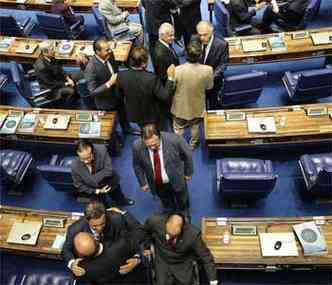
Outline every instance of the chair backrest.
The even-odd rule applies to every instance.
[[[13,16],[9,15],[3,16],[5,15],[1,15],[0,18],[0,35],[9,36],[14,36],[23,37],[24,35],[23,29],[21,29],[16,20]]]
[[[248,73],[244,74],[225,77],[224,81],[223,94],[221,95],[222,105],[226,106],[233,105],[247,104],[256,102],[260,95],[262,91],[267,75],[267,73],[262,71],[255,71]]]
[[[97,27],[100,33],[104,36],[108,38],[109,36],[108,30],[106,24],[104,17],[101,13],[98,7],[99,6],[92,6],[92,12],[96,21],[97,25]]]
[[[17,89],[18,89],[19,94],[26,98],[32,98],[32,94],[29,82],[27,78],[25,77],[25,73],[22,65],[17,63],[13,61],[10,62],[10,67],[11,75],[12,79],[15,84]]]
[[[61,39],[69,37],[68,28],[64,22],[64,18],[60,15],[45,13],[37,13],[37,15],[36,16],[40,27],[46,34],[49,38]]]
[[[323,168],[319,173],[315,185],[316,183],[315,187],[319,187],[319,190],[320,194],[323,194],[323,192],[327,192],[325,193],[332,196],[332,167],[326,167],[328,168]]]
[[[299,26],[299,28],[305,28],[306,25],[311,22],[314,18],[318,14],[321,3],[321,0],[310,0],[310,1],[306,9],[302,20]]]
[[[309,98],[313,99],[317,97],[318,98],[322,98],[331,96],[332,90],[332,69],[324,68],[325,69],[312,70],[308,71],[304,71],[300,73],[295,92],[294,96],[299,97],[306,96],[309,100]]]
[[[221,34],[223,37],[227,37],[231,35],[230,22],[230,16],[228,11],[224,4],[220,0],[216,0],[214,5],[214,9],[215,21],[216,22],[215,26],[215,30],[217,34]]]

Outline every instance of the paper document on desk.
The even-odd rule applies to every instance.
[[[248,132],[251,133],[276,133],[276,126],[274,117],[260,117],[262,118],[257,117],[253,118],[249,117],[247,119],[248,128]]]
[[[284,41],[283,37],[277,35],[275,36],[269,37],[269,43],[272,51],[274,52],[281,51],[286,51],[287,49],[287,48]]]
[[[57,50],[58,54],[58,55],[65,56],[69,56],[71,53],[74,47],[74,42],[68,41],[61,41],[59,45]]]
[[[8,116],[5,122],[4,122],[2,127],[0,131],[0,134],[13,134],[15,133],[18,126],[22,118],[22,116],[10,116],[12,115]]]
[[[94,54],[93,45],[91,44],[87,44],[85,45],[81,44],[77,44],[77,46],[75,50],[76,50],[76,54],[84,54],[88,56],[93,56]]]
[[[17,132],[24,133],[34,133],[35,130],[38,124],[38,115],[34,113],[29,113],[25,114],[17,130]]]
[[[80,123],[79,132],[79,137],[82,138],[93,138],[100,137],[101,133],[101,122],[83,122],[85,123]]]
[[[15,52],[18,53],[33,54],[38,46],[38,44],[32,43],[28,43],[22,42],[16,47]]]
[[[27,0],[16,0],[16,3],[21,4],[23,4],[27,2]]]
[[[332,44],[332,32],[320,32],[316,33],[311,33],[311,37],[314,45]]]
[[[64,235],[56,235],[56,239],[55,237],[54,241],[52,245],[52,248],[61,250],[65,241],[66,236]]]
[[[314,221],[310,221],[312,222],[306,222],[292,226],[302,246],[303,250],[305,256],[310,255],[308,256],[315,255],[320,255],[324,254],[328,252],[326,242],[322,232],[320,231],[318,227]]]
[[[42,227],[42,223],[38,222],[16,222],[13,224],[7,239],[7,243],[11,243],[27,245],[36,245],[38,238],[40,232]]]
[[[267,49],[267,41],[264,39],[257,39],[253,40],[243,40],[241,41],[243,50],[245,52],[253,52],[266,51]]]
[[[16,38],[3,38],[0,42],[0,52],[8,52],[13,43],[14,43],[15,39]]]
[[[70,119],[70,115],[48,115],[46,121],[45,126],[44,124],[44,129],[51,129],[62,130],[66,130],[68,127]]]
[[[296,244],[294,235],[291,231],[290,233],[261,233],[259,234],[262,256],[266,257],[281,256],[297,256],[299,255]],[[280,246],[276,246],[279,245],[280,243]]]

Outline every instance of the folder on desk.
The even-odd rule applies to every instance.
[[[257,117],[253,118],[249,117],[247,119],[248,128],[248,132],[251,133],[275,133],[276,131],[276,126],[274,117]]]
[[[3,38],[0,42],[0,52],[8,52],[13,43],[14,43],[15,39],[16,38]]]
[[[58,47],[57,51],[59,55],[65,56],[69,56],[71,53],[74,47],[74,42],[68,41],[61,41],[61,42]]]
[[[46,122],[44,126],[44,129],[65,130],[68,128],[68,127],[70,119],[70,115],[48,115],[46,119]]]
[[[245,52],[253,52],[266,51],[267,49],[267,40],[263,39],[256,39],[252,40],[243,40],[241,41],[243,50]]]
[[[16,53],[19,53],[32,54],[34,53],[38,46],[38,44],[34,43],[28,43],[22,42],[20,43],[19,43],[15,50]]]
[[[26,245],[36,245],[38,238],[40,232],[42,227],[42,223],[40,222],[16,222],[13,224],[7,239],[7,243],[21,244]]]
[[[89,56],[93,56],[95,54],[93,49],[93,45],[92,44],[86,45],[82,44],[80,45],[76,45],[76,54],[81,54],[81,53],[86,55]]]
[[[311,33],[311,36],[313,44],[316,45],[332,44],[332,32],[320,32],[318,33]]]
[[[297,256],[299,255],[295,240],[295,235],[291,232],[287,233],[261,233],[259,234],[262,256],[266,257],[285,256]],[[280,242],[280,247],[276,247],[276,242]]]

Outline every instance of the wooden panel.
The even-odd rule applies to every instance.
[[[0,205],[0,250],[5,251],[12,252],[16,254],[33,255],[41,257],[54,258],[60,258],[61,251],[51,247],[57,235],[64,235],[69,225],[70,225],[78,219],[80,218],[80,213],[63,212],[57,211],[38,210],[22,208]],[[65,218],[65,228],[60,228],[42,227],[36,246],[21,245],[17,244],[8,244],[6,241],[9,233],[14,222],[26,222],[31,221],[42,222],[44,217],[50,217]]]
[[[4,61],[15,60],[20,62],[29,63],[34,63],[40,54],[40,50],[38,46],[33,54],[19,53],[16,52],[16,48],[22,43],[29,44],[38,44],[45,41],[45,39],[22,38],[16,37],[14,42],[10,48],[8,52],[0,51],[0,60]],[[76,55],[85,52],[80,50],[81,47],[88,47],[93,45],[93,41],[82,41],[77,40],[73,41],[75,44],[73,50],[69,56],[60,56],[56,54],[56,58],[60,60],[64,64],[76,65]],[[114,56],[117,61],[122,62],[127,62],[132,45],[132,42],[128,41],[117,41],[116,46],[113,50]],[[46,40],[49,41],[54,41],[58,43],[61,41],[59,40]],[[11,38],[7,37],[0,36],[0,41],[4,38]]]
[[[10,140],[15,140],[19,139],[24,140],[35,140],[48,143],[48,142],[65,143],[67,142],[72,143],[79,139],[78,132],[79,134],[79,121],[76,121],[76,115],[80,110],[49,109],[33,108],[23,108],[8,106],[0,105],[0,113],[9,113],[10,110],[20,111],[24,111],[25,113],[34,111],[39,112],[39,117],[43,117],[46,122],[47,115],[52,114],[59,114],[70,115],[71,119],[67,130],[48,130],[44,129],[42,124],[40,120],[33,134],[23,134],[18,132],[13,135],[0,135],[4,138]],[[104,116],[100,116],[101,126],[101,136],[98,138],[92,138],[91,140],[96,143],[110,143],[111,138],[113,130],[115,126],[116,112],[104,112]],[[98,113],[98,111],[83,111],[85,112]]]
[[[202,218],[202,235],[208,247],[211,251],[216,263],[219,268],[235,267],[240,268],[246,268],[251,266],[264,268],[269,265],[285,267],[289,265],[302,266],[324,266],[332,267],[332,216],[324,217],[325,223],[321,227],[327,243],[328,253],[320,256],[303,256],[302,247],[296,239],[299,257],[262,257],[259,239],[259,236],[235,236],[231,235],[229,244],[223,244],[223,236],[226,230],[231,232],[231,225],[256,225],[258,233],[267,233],[292,232],[292,225],[303,222],[313,220],[313,217],[289,217],[277,218],[273,217],[269,218],[226,218],[225,224],[217,224],[217,218]]]

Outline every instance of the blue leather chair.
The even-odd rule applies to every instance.
[[[225,6],[221,1],[222,0],[216,0],[214,6],[214,17],[215,21],[214,28],[216,34],[223,37],[227,37],[239,35],[243,35],[247,33],[252,29],[252,25],[247,24],[238,26],[233,30],[231,29],[230,22],[230,16],[229,12]]]
[[[59,155],[53,155],[49,163],[45,165],[40,165],[36,167],[40,172],[44,179],[46,179],[48,182],[55,190],[60,191],[73,192],[74,190],[73,182],[71,174],[71,170],[70,166],[72,162],[75,157],[71,156],[60,158]]]
[[[16,186],[20,184],[31,166],[32,166],[33,159],[31,154],[27,152],[16,150],[4,149],[0,151],[0,165],[1,173],[0,175],[1,185],[5,185],[4,184],[12,186],[12,185]]]
[[[295,72],[286,72],[282,79],[284,84],[286,88],[290,99],[295,102],[299,102],[303,101],[314,100],[331,96],[332,92],[332,69],[328,68],[322,68],[324,69],[311,70]]]
[[[92,12],[96,21],[97,25],[97,28],[102,35],[107,38],[110,39],[110,35],[105,21],[104,17],[101,13],[98,8],[98,6],[92,6]]]
[[[29,17],[25,18],[20,21],[17,21],[13,16],[9,15],[1,15],[0,18],[0,35],[7,36],[25,37],[29,36],[35,25],[31,18]]]
[[[307,189],[311,193],[316,196],[332,196],[332,153],[323,153],[310,155],[307,154],[300,157],[299,163]]]
[[[8,77],[4,74],[0,72],[0,91],[5,88],[6,85],[8,81]]]
[[[267,72],[259,71],[253,71],[248,73],[237,75],[228,76],[224,78],[223,88],[220,93],[220,100],[222,106],[232,106],[248,104],[256,102],[260,96],[265,82],[267,77]]]
[[[23,97],[34,107],[41,107],[52,106],[56,102],[62,98],[54,98],[50,89],[41,90],[40,86],[37,80],[29,80],[28,75],[26,75],[22,66],[22,65],[12,61],[10,64],[10,68],[11,76],[13,81],[16,86],[18,93]]]
[[[272,162],[268,160],[241,158],[224,158],[216,161],[217,173],[217,191],[221,193],[224,198],[229,199],[241,199],[247,200],[264,198],[272,191],[276,183],[277,177],[273,172]]]
[[[36,16],[38,21],[39,27],[47,34],[48,38],[57,39],[77,39],[84,30],[84,26],[82,26],[80,20],[71,26],[69,26],[65,23],[64,19],[61,15],[57,15],[43,12],[44,13],[37,13]]]

